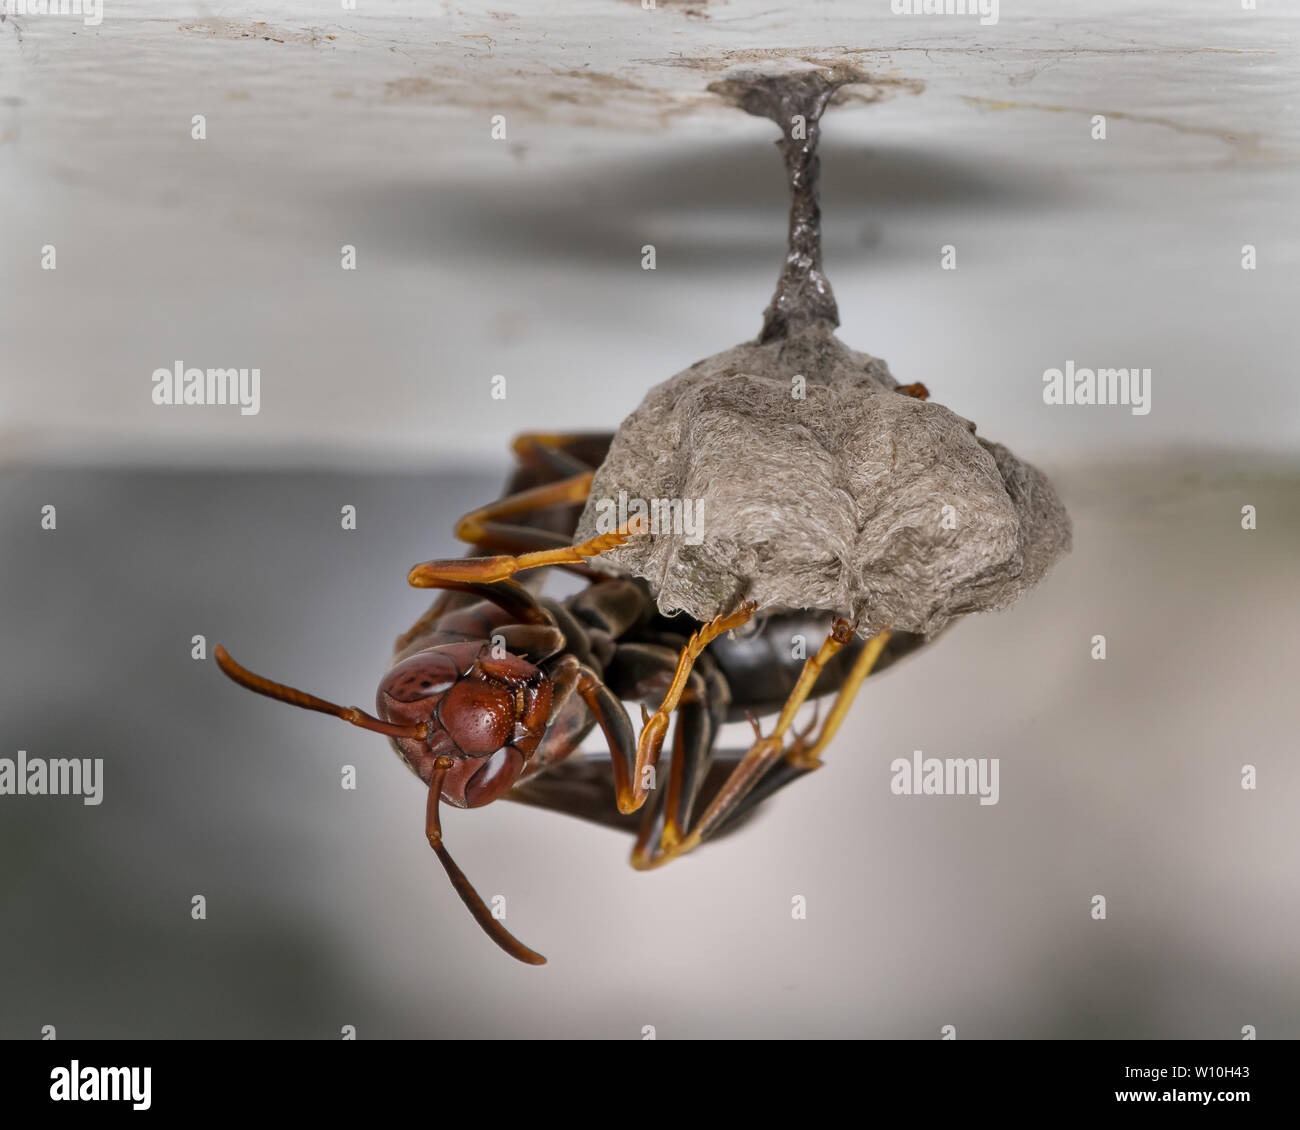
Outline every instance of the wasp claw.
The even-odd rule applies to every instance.
[[[803,746],[806,740],[814,731],[817,727],[820,713],[820,705],[815,703],[811,721],[806,727],[796,733],[792,742],[792,748],[797,748]]]

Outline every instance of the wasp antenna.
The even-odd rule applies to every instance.
[[[367,713],[356,707],[343,707],[282,684],[271,681],[247,670],[237,663],[221,645],[216,645],[213,654],[220,669],[233,681],[249,690],[273,699],[306,709],[331,715],[368,730],[396,738],[426,739],[428,735],[427,724],[398,724],[386,722]]]
[[[443,843],[439,811],[442,782],[453,763],[451,758],[439,757],[435,762],[434,771],[430,782],[427,805],[426,834],[430,845],[442,863],[454,888],[474,918],[493,941],[510,956],[522,962],[533,965],[546,965],[546,958],[527,947],[505,929],[493,915],[466,876],[459,868]]]

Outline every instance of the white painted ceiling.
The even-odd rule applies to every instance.
[[[1197,448],[1296,452],[1300,407],[1293,367],[1297,337],[1298,4],[1233,0],[1005,0],[993,27],[972,16],[895,16],[888,0],[693,0],[644,10],[638,0],[503,0],[483,6],[376,0],[193,5],[108,2],[99,27],[68,15],[12,14],[0,24],[0,264],[0,431],[7,460],[430,465],[503,461],[506,439],[521,428],[612,428],[654,382],[755,334],[783,252],[785,197],[773,126],[728,107],[705,89],[721,75],[850,60],[880,79],[826,118],[823,144],[827,271],[837,291],[846,343],[875,354],[1012,448],[1056,462]],[[1041,373],[1065,363],[1153,368],[1152,412],[1044,406]],[[175,364],[261,368],[262,412],[153,406],[151,372]],[[340,270],[341,245],[357,247],[358,271]],[[957,247],[957,271],[939,270],[942,245]],[[1257,246],[1258,270],[1241,270],[1242,245]],[[641,271],[641,247],[656,246],[658,269]],[[1091,138],[1093,114],[1107,116],[1107,140]],[[57,247],[57,270],[40,269],[44,245]],[[506,400],[490,397],[493,375],[507,376]],[[207,140],[191,139],[193,115],[206,116]],[[506,140],[489,135],[496,114],[506,116]]]

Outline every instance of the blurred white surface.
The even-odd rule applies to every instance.
[[[637,1037],[651,1023],[661,1037],[862,1036],[937,1039],[947,1023],[962,1037],[1238,1038],[1247,1023],[1263,1038],[1300,1038],[1300,852],[1296,826],[1299,638],[1300,475],[1242,463],[1209,477],[1175,465],[1060,477],[1076,526],[1076,547],[1030,598],[1007,613],[968,618],[927,650],[868,682],[819,772],[782,792],[749,827],[655,873],[631,871],[625,836],[509,803],[445,815],[448,844],[485,896],[506,895],[509,927],[551,960],[543,970],[514,963],[485,939],[452,892],[423,839],[424,791],[379,737],[242,692],[189,652],[196,631],[256,669],[340,701],[369,703],[395,637],[428,603],[402,581],[412,561],[453,551],[451,519],[496,489],[490,478],[344,475],[203,475],[52,471],[6,474],[0,484],[0,613],[15,650],[0,697],[6,743],[35,755],[105,758],[104,804],[90,809],[68,798],[6,798],[1,805],[1,1036],[30,1038],[47,1022],[71,1036],[335,1037],[346,1023],[363,1037]],[[1000,758],[1000,799],[893,796],[889,763],[920,749],[928,756]],[[28,520],[51,497],[62,503],[57,536]],[[359,531],[338,530],[339,502],[358,505]],[[208,897],[208,920],[189,919],[192,894]],[[1259,529],[1241,530],[1240,506],[1257,506]],[[356,766],[357,790],[340,789],[341,766]],[[1244,764],[1256,766],[1258,789],[1240,788]],[[1107,636],[1107,659],[1090,658],[1095,634]],[[1107,920],[1091,918],[1094,895],[1106,896]],[[793,896],[806,897],[807,920],[791,918]]]
[[[1191,0],[1004,3],[995,27],[972,18],[892,16],[887,0],[778,5],[762,0],[664,5],[650,13],[629,0],[525,0],[495,9],[367,0],[354,13],[297,0],[270,8],[241,1],[219,5],[113,3],[97,29],[67,17],[12,17],[0,25],[0,261],[7,299],[0,307],[0,417],[7,460],[422,466],[498,463],[505,437],[526,426],[612,428],[654,382],[755,334],[781,259],[786,203],[772,125],[722,105],[704,87],[727,72],[849,59],[885,80],[880,103],[835,108],[824,125],[826,263],[840,303],[844,336],[1023,454],[1074,460],[1189,444],[1293,451],[1300,428],[1300,400],[1287,366],[1297,347],[1297,8]],[[1066,363],[1153,369],[1153,412],[1139,419],[1122,409],[1046,409],[1041,374]],[[153,406],[151,372],[175,364],[262,369],[262,412]],[[1107,141],[1090,138],[1094,113],[1108,115]],[[356,246],[358,270],[340,269],[342,245]],[[958,270],[940,270],[940,248],[956,247]],[[191,140],[192,115],[206,115],[207,141]],[[657,270],[640,270],[644,244],[657,246]],[[506,115],[507,140],[490,138],[492,115]],[[1257,247],[1258,270],[1240,269],[1245,243]],[[40,269],[44,245],[57,247],[57,270]],[[490,397],[493,375],[507,376],[507,399]]]

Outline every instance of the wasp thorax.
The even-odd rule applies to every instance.
[[[517,781],[546,731],[552,694],[550,678],[540,668],[518,656],[495,649],[485,640],[438,645],[405,658],[387,673],[377,695],[378,714],[386,721],[429,725],[427,739],[399,738],[394,741],[407,764],[428,783],[436,758],[446,756],[454,761],[441,786],[444,801],[458,807],[476,807],[497,799]]]

